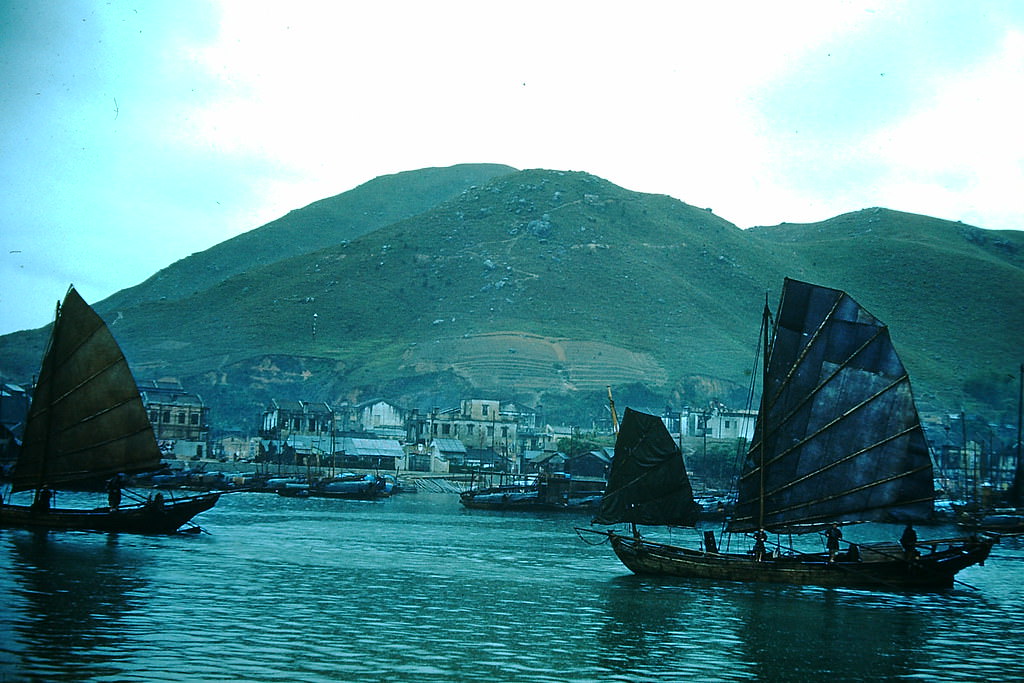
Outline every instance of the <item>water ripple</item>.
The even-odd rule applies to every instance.
[[[243,494],[228,496],[201,520],[213,535],[162,538],[69,533],[38,536],[14,530],[0,530],[0,658],[0,680],[107,681],[432,681],[743,681],[933,679],[954,680],[1020,680],[1024,669],[1016,654],[1024,644],[1024,611],[1017,596],[1024,546],[1000,545],[987,566],[964,572],[964,580],[974,586],[931,595],[646,579],[629,575],[605,546],[582,545],[571,528],[582,521],[573,517],[483,514],[464,511],[453,496],[420,495],[362,504]]]

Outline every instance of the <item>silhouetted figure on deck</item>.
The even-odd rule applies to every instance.
[[[116,510],[120,504],[122,495],[120,474],[116,474],[108,480],[107,485],[108,505],[111,510]]]
[[[840,561],[853,562],[861,562],[861,557],[858,544],[850,543],[847,551],[837,556]]]
[[[53,491],[47,488],[40,488],[36,493],[32,504],[31,509],[38,512],[47,512],[50,508]]]
[[[904,551],[905,558],[909,561],[915,559],[917,556],[916,546],[917,542],[917,534],[912,525],[908,522],[899,541]]]
[[[164,497],[161,492],[157,492],[154,497],[147,500],[146,507],[151,510],[156,511],[162,511],[164,506]]]
[[[766,549],[765,542],[767,539],[767,534],[763,529],[759,529],[754,535],[755,543],[752,552],[756,561],[761,561],[766,554]]]
[[[825,534],[826,538],[826,545],[828,552],[830,563],[834,562],[839,551],[840,546],[840,542],[843,536],[842,532],[837,523],[833,523],[830,528],[826,530]]]

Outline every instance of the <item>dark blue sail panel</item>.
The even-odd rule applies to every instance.
[[[660,418],[627,408],[618,433],[606,491],[594,523],[611,524],[626,522],[649,525],[692,526],[696,521],[700,507],[694,500],[681,452]]]
[[[908,376],[892,344],[886,326],[842,291],[786,280],[765,378],[764,398],[739,487],[739,499],[732,526],[736,530],[814,525],[834,521],[898,521],[924,519],[931,515],[933,490],[931,461],[915,407]]]

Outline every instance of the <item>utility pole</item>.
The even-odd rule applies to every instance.
[[[1016,507],[1021,507],[1024,502],[1024,459],[1022,459],[1022,432],[1024,432],[1024,416],[1022,412],[1024,408],[1024,362],[1019,367],[1019,381],[1018,414],[1016,442],[1016,465],[1011,494],[1012,504]]]

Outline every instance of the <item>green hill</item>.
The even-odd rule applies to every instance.
[[[1022,236],[875,208],[815,224],[763,227],[745,231],[711,213],[666,196],[631,192],[589,174],[475,165],[442,182],[423,180],[443,168],[390,176],[308,207],[176,264],[142,284],[99,303],[139,378],[177,377],[213,405],[216,427],[251,423],[271,397],[337,401],[383,396],[415,408],[446,407],[466,396],[511,398],[544,408],[551,417],[586,424],[600,414],[607,384],[623,403],[701,403],[713,398],[738,406],[745,395],[766,293],[773,308],[786,275],[844,289],[889,324],[925,408],[957,410],[969,404],[1005,411],[1024,333]],[[45,337],[38,331],[0,337],[4,377],[28,378],[35,369]]]
[[[958,223],[873,207],[811,225],[785,225],[749,230],[750,234],[770,242],[800,266],[792,275],[847,290],[890,326],[894,340],[917,386],[917,400],[931,408],[958,409],[964,405],[1005,403],[1024,351],[1024,306],[1020,305],[1024,287],[1024,233],[1013,231],[989,231]]]
[[[464,164],[450,167],[424,169],[379,177],[342,194],[315,202],[256,229],[242,234],[163,269],[139,285],[116,293],[100,304],[98,310],[113,310],[130,306],[146,300],[179,299],[208,288],[238,273],[353,239],[400,220],[423,212],[470,187],[485,183],[493,177],[514,172],[512,167],[493,164]]]

